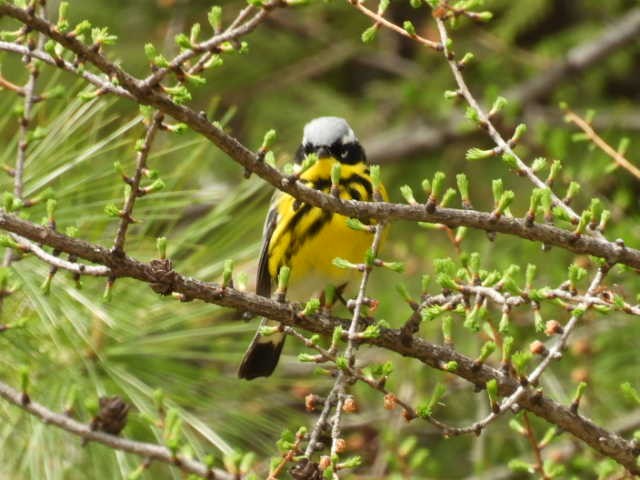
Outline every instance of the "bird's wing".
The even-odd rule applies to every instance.
[[[276,202],[272,202],[272,205],[267,215],[263,229],[262,245],[260,255],[257,274],[256,290],[256,294],[265,297],[270,297],[271,293],[271,276],[269,270],[269,245],[277,224],[278,215]]]

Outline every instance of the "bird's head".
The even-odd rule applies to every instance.
[[[341,163],[352,165],[359,163],[366,163],[366,157],[363,149],[349,124],[343,118],[327,116],[314,119],[305,125],[301,144],[296,154],[296,160],[299,164],[307,154],[315,154],[320,158],[334,158]]]

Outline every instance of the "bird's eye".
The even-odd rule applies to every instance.
[[[313,148],[311,144],[308,143],[304,145],[303,149],[305,154],[309,154],[313,152],[314,149]]]
[[[346,159],[349,153],[348,150],[344,149],[340,155],[341,158]]]

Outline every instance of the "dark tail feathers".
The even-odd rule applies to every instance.
[[[271,375],[277,365],[284,343],[286,337],[282,334],[277,334],[266,337],[262,337],[258,333],[248,348],[238,369],[238,377],[249,380],[259,377],[267,377]]]

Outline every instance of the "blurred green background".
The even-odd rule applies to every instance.
[[[170,404],[183,411],[188,448],[200,456],[212,452],[218,459],[233,451],[255,451],[264,470],[282,429],[312,424],[314,417],[304,412],[303,397],[310,392],[325,394],[331,380],[311,374],[314,366],[296,361],[302,345],[290,339],[276,374],[267,380],[239,381],[234,372],[257,323],[237,322],[237,313],[201,303],[182,303],[156,295],[145,285],[124,279],[116,282],[111,303],[101,302],[104,281],[85,277],[79,290],[64,272],[56,276],[49,295],[40,292],[48,268],[29,257],[13,264],[9,281],[21,289],[4,301],[0,324],[25,319],[25,327],[0,333],[0,379],[17,386],[19,365],[28,365],[32,373],[31,398],[62,411],[76,389],[74,407],[77,417],[89,421],[92,398],[119,393],[134,406],[124,436],[162,442],[160,431],[150,428],[145,415],[154,415],[152,392],[162,387]],[[248,146],[257,149],[266,130],[276,128],[278,162],[291,161],[305,123],[318,115],[347,117],[373,161],[382,164],[383,178],[394,201],[402,201],[398,186],[409,183],[419,193],[421,180],[439,170],[447,172],[449,186],[455,186],[455,173],[465,172],[471,180],[471,197],[476,209],[492,210],[491,179],[500,178],[517,193],[513,214],[524,214],[532,186],[496,160],[467,162],[463,156],[469,147],[491,148],[490,140],[461,117],[462,106],[443,99],[443,92],[455,86],[442,56],[383,29],[372,44],[362,44],[360,35],[371,23],[345,2],[332,1],[276,12],[248,38],[249,53],[224,56],[224,66],[207,73],[207,85],[193,90],[193,107],[206,111]],[[225,259],[234,259],[236,280],[252,290],[262,225],[271,190],[255,177],[245,180],[241,169],[209,143],[189,132],[181,136],[161,132],[148,162],[168,185],[163,192],[139,199],[127,246],[128,254],[145,261],[155,257],[155,237],[166,236],[177,271],[204,280],[219,281]],[[556,190],[561,196],[571,179],[582,184],[574,206],[580,211],[596,196],[614,213],[607,235],[638,247],[637,178],[611,167],[611,159],[575,138],[576,128],[563,123],[558,101],[566,101],[577,112],[596,109],[595,126],[615,147],[625,135],[634,140],[640,129],[640,44],[636,39],[584,71],[566,77],[553,90],[524,104],[512,103],[498,123],[506,135],[523,119],[531,127],[518,151],[529,161],[538,155],[564,162]],[[121,203],[122,184],[112,166],[116,160],[133,172],[135,142],[144,132],[135,104],[107,96],[86,103],[75,97],[86,86],[70,75],[43,68],[37,90],[64,85],[65,97],[37,105],[35,123],[48,134],[29,148],[25,190],[28,198],[51,188],[55,194],[59,230],[76,225],[79,237],[110,247],[117,223],[103,212],[107,203]],[[464,72],[473,92],[487,104],[528,80],[544,74],[574,46],[595,40],[609,24],[638,7],[638,1],[486,0],[495,19],[485,26],[463,21],[452,33],[456,52],[474,51],[477,60]],[[526,439],[513,432],[502,418],[480,436],[444,439],[425,422],[406,423],[397,412],[384,411],[380,395],[355,385],[361,413],[345,418],[349,452],[363,455],[367,465],[352,478],[528,478],[505,467],[512,458],[532,459]],[[624,315],[595,316],[592,312],[575,334],[572,350],[542,378],[546,394],[568,405],[578,381],[586,378],[590,384],[581,411],[607,428],[636,428],[640,414],[620,394],[619,383],[640,384],[639,321]],[[126,478],[141,459],[91,444],[82,448],[78,439],[43,424],[0,401],[0,477],[12,479]],[[197,21],[205,25],[210,1],[150,0],[135,1],[71,1],[70,20],[107,26],[120,40],[107,51],[132,73],[143,77],[149,70],[142,46],[150,40],[169,57],[177,51],[172,37]],[[399,327],[411,312],[391,285],[402,283],[417,296],[422,274],[432,273],[434,258],[461,258],[443,231],[405,223],[394,223],[382,257],[406,262],[406,273],[375,272],[370,294],[381,301],[377,316]],[[466,425],[488,414],[486,397],[461,380],[388,353],[363,346],[360,357],[373,362],[393,361],[395,370],[387,386],[414,404],[427,398],[438,380],[445,382],[449,389],[435,416],[453,424]],[[492,242],[484,232],[469,232],[462,243],[463,252],[480,252],[484,269],[503,269],[514,262],[524,268],[528,262],[538,265],[537,286],[561,284],[572,261],[591,269],[591,261],[554,248],[544,254],[538,244],[500,235]],[[566,464],[566,478],[611,478],[616,467],[562,435],[544,454]],[[11,92],[0,91],[0,163],[14,165],[18,117],[10,113],[22,102]],[[388,17],[399,23],[410,18],[424,37],[438,38],[428,8],[412,9],[408,2],[392,2]],[[633,303],[639,284],[634,273],[615,268],[607,283]],[[534,336],[532,313],[523,309],[515,314],[516,346],[523,349]],[[484,338],[466,331],[457,317],[454,338],[459,351],[476,356]],[[18,57],[0,53],[2,75],[21,85],[27,79]],[[181,473],[163,465],[152,465],[143,478],[181,478]],[[421,336],[441,343],[440,321],[422,325]],[[543,317],[566,321],[564,310],[544,305]],[[224,16],[227,21],[244,5],[240,2],[224,2]],[[632,141],[626,157],[640,159],[638,142]],[[45,213],[40,205],[27,212],[37,222]],[[534,418],[534,426],[540,437],[548,426]],[[428,142],[429,132],[446,133],[440,141]],[[0,29],[14,29],[15,23],[0,18]],[[501,312],[494,310],[489,317],[497,323]],[[6,176],[2,187],[10,191],[11,179]]]

